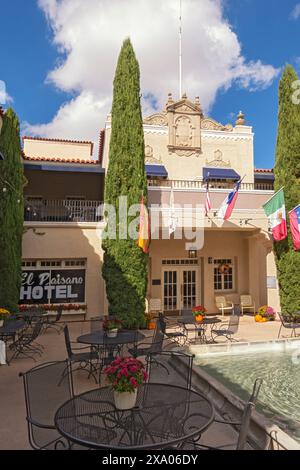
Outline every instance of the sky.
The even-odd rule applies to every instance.
[[[113,79],[118,55],[124,38],[130,36],[140,64],[142,103],[145,115],[164,109],[169,91],[178,99],[178,56],[179,0],[9,0],[0,0],[1,39],[0,44],[0,99],[5,106],[12,105],[19,115],[23,135],[91,140],[98,144],[99,130],[104,127],[106,117],[111,108]],[[205,114],[224,124],[234,124],[238,112],[242,109],[255,134],[255,165],[259,168],[272,168],[274,164],[274,153],[276,142],[279,79],[286,63],[291,63],[300,75],[300,0],[182,0],[183,62],[183,89],[191,100],[199,95]]]

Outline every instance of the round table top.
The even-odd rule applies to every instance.
[[[192,317],[190,317],[180,319],[181,324],[187,324],[200,325],[198,326],[205,325],[211,325],[215,324],[220,323],[223,321],[216,317],[208,318],[205,319],[201,322],[196,322],[196,320]]]
[[[109,338],[104,331],[97,331],[77,337],[77,342],[80,343],[94,345],[112,344],[127,344],[137,342],[142,340],[146,337],[139,331],[135,330],[130,330],[122,331],[118,331],[117,336],[113,338]]]
[[[0,327],[0,335],[9,335],[14,334],[23,329],[28,326],[27,325],[23,320],[10,320],[12,321],[8,321],[4,326]]]
[[[69,400],[58,409],[55,416],[55,426],[62,435],[71,441],[93,449],[152,449],[167,448],[167,447],[199,435],[210,426],[214,418],[214,407],[210,400],[197,392],[173,385],[149,383],[139,387],[135,408],[121,411],[115,408],[114,402],[113,391],[107,387],[91,390]]]

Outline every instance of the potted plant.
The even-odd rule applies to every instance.
[[[119,320],[112,318],[108,318],[104,320],[103,325],[103,329],[106,333],[107,337],[108,337],[112,338],[117,336],[119,328],[122,326],[122,322]]]
[[[266,305],[259,308],[258,313],[255,317],[255,321],[259,323],[265,323],[269,321],[275,321],[276,317],[276,314],[273,308],[269,306]]]
[[[108,381],[111,385],[114,392],[115,405],[117,409],[122,410],[130,409],[134,407],[136,403],[137,393],[138,387],[144,383],[147,380],[148,376],[145,370],[144,364],[139,360],[132,357],[127,357],[123,358],[117,358],[108,366],[104,370]]]
[[[6,320],[10,317],[10,313],[7,309],[1,308],[0,309],[0,327],[2,327],[4,323],[4,320]]]
[[[207,312],[206,308],[203,306],[195,306],[194,308],[193,306],[192,312],[194,316],[195,321],[198,322],[202,322],[205,318],[205,316]]]
[[[156,323],[154,319],[155,315],[154,313],[150,313],[150,312],[145,314],[146,322],[146,326],[148,330],[154,330],[156,327]]]

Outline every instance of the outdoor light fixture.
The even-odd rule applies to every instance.
[[[189,257],[190,259],[194,259],[197,258],[197,250],[193,249],[189,250]]]

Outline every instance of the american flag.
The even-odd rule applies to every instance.
[[[207,179],[206,195],[205,206],[205,215],[207,216],[209,212],[212,208],[210,199],[209,188],[209,179]]]

